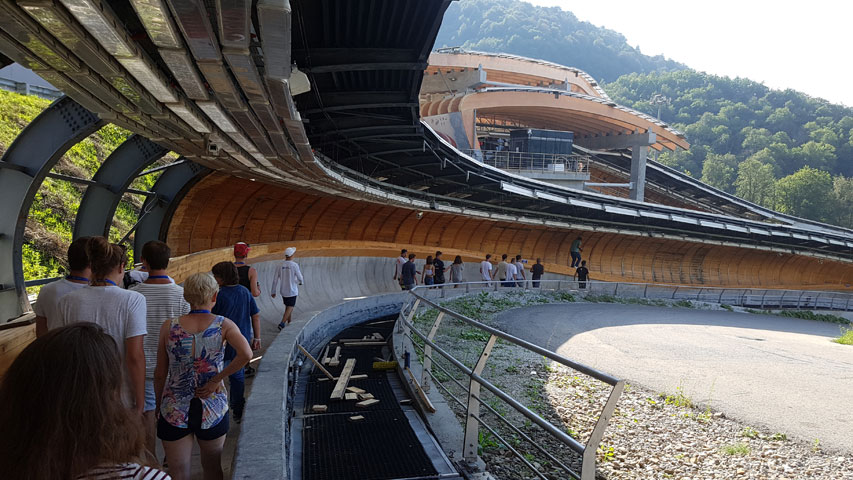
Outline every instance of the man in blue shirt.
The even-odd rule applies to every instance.
[[[250,291],[239,283],[240,279],[236,266],[231,262],[221,262],[213,266],[212,272],[220,288],[216,301],[211,313],[223,316],[233,321],[250,344],[253,350],[260,350],[260,330],[259,309]],[[230,404],[234,421],[240,424],[246,399],[244,395],[245,385],[244,370],[242,368],[229,377],[230,389]],[[236,351],[227,345],[224,356],[226,364],[236,357]]]

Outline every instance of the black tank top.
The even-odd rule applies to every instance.
[[[252,288],[250,284],[249,275],[249,271],[251,267],[248,265],[238,265],[237,268],[239,279],[239,284],[245,286],[252,293]]]

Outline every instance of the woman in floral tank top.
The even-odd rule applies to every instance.
[[[162,441],[169,464],[169,472],[175,480],[189,479],[192,435],[198,438],[205,478],[222,478],[221,453],[229,426],[227,393],[222,380],[241,368],[251,359],[252,353],[250,346],[232,320],[209,313],[216,300],[219,285],[209,274],[195,274],[184,282],[184,297],[192,308],[189,314],[165,322],[161,328],[154,382],[158,414],[157,435]],[[236,358],[223,368],[224,341],[237,351]]]

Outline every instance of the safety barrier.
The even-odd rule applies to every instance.
[[[582,480],[593,480],[595,476],[596,453],[600,442],[625,386],[626,382],[496,329],[439,305],[427,297],[443,297],[445,290],[426,287],[415,287],[402,307],[397,330],[407,337],[423,356],[423,375],[421,379],[422,388],[427,391],[432,380],[453,400],[466,411],[463,447],[463,458],[466,463],[473,464],[477,461],[481,425],[501,442],[538,477],[544,480],[549,478],[499,433],[497,428],[489,424],[480,413],[482,407],[517,435],[524,439],[569,476]],[[498,338],[506,341],[612,386],[609,396],[586,444],[566,433],[562,427],[553,424],[512,397],[500,388],[481,376]],[[475,365],[471,368],[435,343],[435,338],[445,316],[490,334]],[[483,401],[481,387],[486,390],[581,457],[580,474],[564,462],[525,433],[490,404]],[[415,314],[420,306],[432,308],[439,312],[428,334],[421,332],[414,323]],[[433,371],[433,365],[458,386],[467,392],[467,401],[455,397]],[[468,378],[467,388],[438,363],[433,363],[433,352],[437,353]],[[470,282],[464,284],[467,291],[493,288],[486,282]]]
[[[516,172],[528,172],[571,175],[576,174],[588,174],[591,161],[591,156],[575,154],[560,154],[538,153],[503,151],[469,150],[463,152],[488,165],[504,170]]]
[[[0,78],[0,88],[25,95],[33,95],[50,100],[55,100],[64,94],[60,91],[53,88],[17,81],[5,78]]]

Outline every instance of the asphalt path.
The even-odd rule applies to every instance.
[[[829,341],[839,335],[840,327],[836,324],[767,315],[675,308],[612,304],[573,303],[530,306],[504,312],[495,317],[496,326],[509,333],[610,374],[661,392],[674,393],[679,386],[695,403],[708,404],[715,410],[771,433],[779,432],[810,442],[818,438],[821,446],[853,453],[853,347]]]

